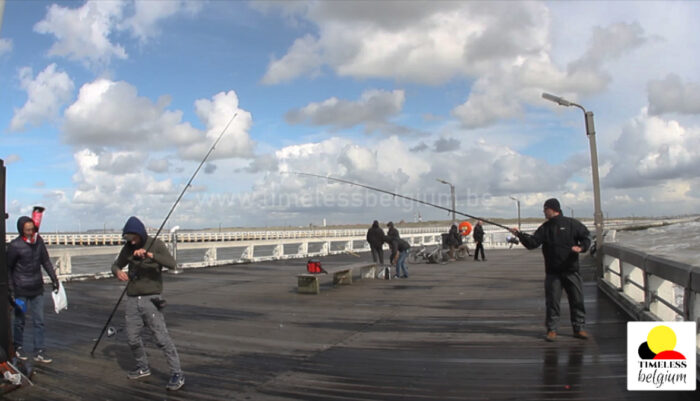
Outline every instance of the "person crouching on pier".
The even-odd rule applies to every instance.
[[[112,266],[112,272],[121,281],[127,281],[125,321],[128,344],[136,361],[136,369],[127,373],[128,379],[137,379],[150,376],[151,372],[141,333],[144,326],[149,328],[159,348],[164,352],[170,371],[170,379],[166,386],[167,390],[178,390],[184,385],[185,379],[181,369],[179,355],[166,327],[164,316],[160,311],[166,302],[161,297],[163,286],[161,271],[163,267],[176,268],[176,262],[162,241],[148,236],[144,225],[138,218],[131,216],[123,227],[123,236],[126,242]],[[121,270],[128,264],[128,274]]]
[[[544,204],[544,213],[547,220],[531,235],[521,232],[515,228],[510,229],[527,249],[535,249],[541,245],[545,261],[546,276],[545,281],[546,309],[546,340],[550,342],[556,340],[560,314],[560,300],[563,288],[566,292],[569,301],[571,322],[575,337],[582,339],[588,339],[588,333],[584,330],[585,320],[585,311],[581,276],[579,272],[579,254],[587,251],[591,244],[589,230],[577,220],[563,216],[558,199],[550,198]]]

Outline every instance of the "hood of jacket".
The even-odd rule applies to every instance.
[[[17,229],[20,237],[21,237],[25,234],[23,234],[23,229],[24,225],[28,222],[33,222],[32,218],[25,216],[23,216],[18,219],[17,224]]]
[[[131,216],[127,221],[123,229],[122,235],[129,233],[136,234],[141,238],[141,245],[145,247],[147,236],[146,228],[143,223],[135,216]]]

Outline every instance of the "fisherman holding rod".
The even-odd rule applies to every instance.
[[[164,316],[161,311],[165,304],[165,300],[161,296],[163,288],[162,273],[163,266],[172,269],[176,267],[176,262],[169,252],[162,240],[148,236],[144,224],[136,217],[132,216],[127,221],[123,229],[123,237],[126,242],[112,266],[112,272],[121,281],[128,282],[126,292],[127,297],[125,314],[127,341],[136,362],[136,369],[127,373],[127,377],[133,380],[149,376],[151,373],[141,334],[144,326],[150,329],[159,348],[164,352],[170,371],[170,379],[166,386],[168,390],[178,390],[184,385],[185,379],[181,369],[179,356],[167,329]],[[128,264],[128,274],[121,269]]]
[[[551,198],[544,203],[543,211],[547,221],[540,226],[532,235],[521,232],[515,228],[510,229],[511,233],[515,234],[527,249],[535,249],[541,245],[545,261],[546,276],[545,281],[546,309],[546,318],[545,323],[547,331],[545,339],[551,342],[556,340],[560,314],[560,302],[563,288],[566,292],[570,307],[570,316],[575,338],[588,339],[588,333],[583,329],[585,324],[585,311],[581,276],[579,272],[579,253],[587,252],[591,243],[589,230],[579,221],[562,215],[560,204],[557,199]]]

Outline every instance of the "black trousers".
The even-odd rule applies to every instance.
[[[480,253],[481,251],[481,256],[482,260],[485,260],[485,257],[484,250],[482,242],[476,242],[476,247],[474,255],[474,260],[478,260],[479,251]]]
[[[384,254],[383,250],[382,245],[377,246],[375,245],[370,245],[371,250],[374,263],[379,262],[380,266],[384,264]]]
[[[546,310],[546,319],[545,324],[548,331],[557,331],[560,317],[560,301],[562,293],[562,288],[566,291],[569,304],[571,323],[574,331],[579,331],[585,326],[585,310],[581,275],[577,272],[567,272],[559,274],[547,274],[545,280]]]

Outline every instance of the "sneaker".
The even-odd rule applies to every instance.
[[[26,355],[22,346],[18,346],[20,347],[16,347],[15,352],[16,357],[21,360],[24,361],[28,360],[28,358]]]
[[[169,381],[166,386],[166,389],[171,391],[175,391],[180,389],[185,383],[184,375],[181,373],[173,373]]]
[[[556,340],[557,334],[555,331],[548,331],[546,335],[545,340],[549,342],[553,342]]]
[[[574,337],[581,339],[587,340],[589,338],[589,334],[584,330],[578,330],[574,332]]]
[[[52,359],[48,356],[44,350],[39,350],[36,354],[33,359],[36,362],[47,364],[51,363]]]
[[[143,368],[138,368],[134,370],[129,372],[128,371],[127,377],[132,380],[138,379],[152,375],[149,368],[141,369]]]

